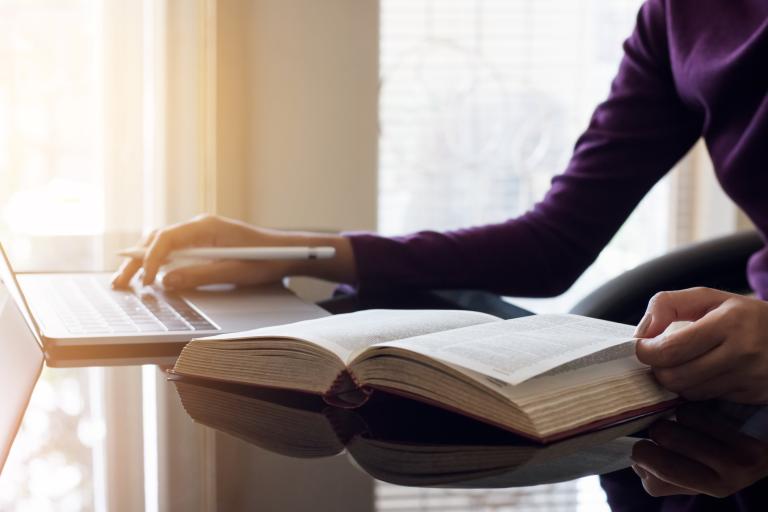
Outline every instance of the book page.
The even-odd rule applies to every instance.
[[[505,383],[515,385],[571,362],[594,355],[584,361],[593,364],[614,357],[623,357],[627,352],[626,343],[633,340],[633,326],[572,315],[535,315],[527,317],[479,325],[382,344],[376,346],[398,347],[477,372]],[[616,346],[617,350],[606,350]]]
[[[277,326],[273,326],[204,338],[208,340],[237,340],[286,338],[302,340],[322,347],[338,355],[343,361],[347,361],[352,354],[374,344],[490,322],[502,322],[499,318],[484,313],[456,310],[368,310],[346,314],[341,314]]]

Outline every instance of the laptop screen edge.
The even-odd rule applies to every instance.
[[[1,242],[0,245],[0,279],[3,283],[13,299],[31,331],[41,349],[45,349],[41,337],[41,332],[37,323],[34,319],[26,299],[19,284],[9,258]]]
[[[19,392],[16,410],[8,411],[9,415],[8,428],[4,434],[6,438],[0,441],[0,474],[2,474],[13,444],[20,429],[34,389],[43,369],[45,359],[37,326],[32,317],[14,274],[5,250],[0,243],[0,280],[8,295],[8,301],[0,307],[0,312],[4,321],[6,321],[5,307],[14,307],[17,320],[24,325],[10,326],[12,335],[15,327],[19,329],[25,328],[36,342],[36,361],[30,365],[30,369],[34,367],[34,371],[24,376],[23,381],[15,380],[7,384],[6,389],[10,387],[24,386]],[[14,361],[10,361],[12,365],[24,368],[21,364],[16,365]],[[33,354],[18,354],[24,358]],[[2,354],[3,358],[7,360],[7,354]],[[0,380],[5,380],[5,374]],[[2,335],[8,334],[4,331]]]

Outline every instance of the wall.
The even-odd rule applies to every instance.
[[[263,225],[291,228],[348,229],[374,229],[376,224],[377,106],[378,78],[378,4],[372,0],[253,0],[250,5],[248,82],[249,86],[248,177],[248,220]]]
[[[238,216],[256,224],[273,227],[333,230],[344,229],[375,229],[376,222],[377,111],[378,91],[378,4],[374,1],[346,0],[219,0],[217,29],[219,78],[218,87],[218,212]]]
[[[216,135],[216,212],[268,227],[321,230],[376,229],[378,70],[378,1],[368,0],[217,0],[216,15],[217,66]],[[263,451],[256,466],[253,457],[243,456],[241,466],[216,467],[219,509],[228,509],[229,490],[241,485],[258,485],[262,490],[259,505],[266,510],[282,508],[336,510],[341,502],[363,512],[373,507],[373,480],[337,458],[298,463]],[[328,294],[328,287],[305,281],[290,284],[306,298],[315,299]],[[216,434],[216,451],[222,454],[234,446],[225,435]]]

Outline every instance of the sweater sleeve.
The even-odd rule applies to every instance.
[[[500,223],[444,232],[424,231],[404,236],[388,238],[369,233],[345,233],[352,245],[358,270],[358,284],[361,291],[376,291],[394,287],[417,288],[477,288],[508,295],[540,297],[556,295],[565,291],[595,259],[646,193],[678,161],[700,136],[703,122],[701,115],[686,107],[677,94],[671,70],[663,0],[648,0],[640,10],[635,29],[624,45],[624,55],[607,99],[597,107],[586,130],[577,141],[573,155],[565,171],[554,178],[545,197],[523,216]]]

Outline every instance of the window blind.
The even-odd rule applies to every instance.
[[[578,135],[583,131],[595,106],[606,97],[623,51],[622,44],[633,28],[641,0],[587,0],[576,2],[561,0],[381,0],[380,73],[379,230],[388,235],[426,229],[448,229],[501,221],[522,214],[544,195],[553,176],[564,170]],[[663,180],[646,198],[598,260],[565,296],[545,302],[520,302],[536,311],[564,311],[596,286],[627,269],[668,250],[671,241],[669,180]],[[658,226],[652,233],[646,229],[649,225]]]
[[[622,41],[631,33],[640,0],[620,0],[381,0],[380,60],[381,88],[379,110],[381,131],[379,165],[379,229],[388,235],[423,229],[443,229],[499,221],[523,213],[547,190],[551,177],[564,169],[577,136],[584,128],[595,105],[606,97],[622,53]],[[448,490],[403,488],[381,483],[376,486],[376,510],[404,512],[483,510],[547,511],[608,510],[596,477],[573,482],[529,488],[497,490]],[[666,248],[666,233],[658,233],[642,246],[619,243],[581,283],[581,289],[594,287],[599,278],[623,270],[625,266]],[[653,215],[666,215],[666,196],[663,189],[654,193],[628,225],[627,239]],[[549,307],[563,309],[563,304],[554,302]]]

